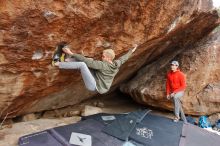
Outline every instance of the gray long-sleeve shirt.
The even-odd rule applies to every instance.
[[[106,93],[110,88],[115,76],[119,70],[120,66],[128,60],[132,53],[132,50],[129,51],[129,52],[117,59],[112,62],[114,63],[110,63],[105,61],[100,61],[94,60],[91,58],[84,57],[83,55],[77,54],[71,55],[77,60],[85,62],[88,67],[89,68],[93,70],[93,74],[96,81],[97,91],[101,94]]]

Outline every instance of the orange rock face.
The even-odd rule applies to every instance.
[[[120,83],[129,78],[139,69],[146,64],[154,60],[167,51],[192,44],[205,36],[217,26],[216,22],[218,18],[216,13],[207,12],[211,7],[211,1],[197,0],[144,0],[138,1],[116,0],[107,1],[97,0],[90,1],[86,0],[76,0],[72,1],[64,0],[40,0],[36,1],[32,0],[18,0],[12,1],[2,0],[0,7],[0,93],[0,110],[4,115],[8,113],[13,116],[72,105],[96,95],[96,93],[89,92],[85,89],[79,71],[73,71],[60,70],[50,65],[52,54],[57,44],[62,41],[66,41],[72,46],[74,51],[78,53],[83,53],[87,56],[99,59],[103,49],[113,47],[118,57],[126,52],[135,43],[140,44],[140,47],[130,60],[122,67],[121,71],[117,76],[114,83],[114,87],[117,87]]]

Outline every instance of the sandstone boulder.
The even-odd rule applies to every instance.
[[[165,87],[166,79],[166,74],[170,68],[169,63],[173,60],[178,60],[180,63],[180,67],[182,71],[186,74],[187,84],[187,88],[184,96],[182,100],[183,104],[184,111],[188,114],[197,115],[208,115],[220,112],[220,51],[220,32],[214,32],[207,37],[194,45],[188,46],[187,50],[183,49],[178,51],[175,50],[166,54],[159,59],[148,65],[139,71],[136,77],[135,76],[132,80],[121,86],[122,91],[129,94],[139,103],[161,108],[171,110],[173,107],[172,103],[166,99]]]
[[[82,52],[87,56],[99,59],[103,49],[113,46],[116,52],[117,57],[128,51],[129,48],[135,43],[141,44],[137,51],[129,61],[124,65],[116,78],[112,89],[115,89],[119,84],[132,76],[141,67],[155,59],[169,49],[177,49],[181,46],[187,46],[197,41],[207,35],[212,29],[216,27],[216,22],[218,18],[217,14],[209,11],[212,9],[211,0],[147,0],[137,1],[117,0],[105,1],[95,0],[91,1],[85,0],[73,0],[75,1],[63,0],[58,1],[52,0],[17,0],[11,1],[5,0],[1,0],[0,11],[0,93],[0,109],[2,117],[8,113],[10,117],[35,112],[54,109],[78,103],[97,94],[89,92],[85,89],[79,72],[58,70],[50,65],[52,54],[56,45],[62,41],[66,41],[72,46],[74,51],[78,53]]]

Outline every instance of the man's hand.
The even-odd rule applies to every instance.
[[[169,95],[173,98],[175,95],[175,93],[171,93],[171,95]]]
[[[170,100],[170,95],[167,95],[167,99]]]
[[[62,49],[66,54],[71,55],[75,54],[72,52],[71,51],[69,48],[65,47]]]
[[[132,53],[135,52],[138,46],[137,44],[134,44],[134,48],[132,49]]]

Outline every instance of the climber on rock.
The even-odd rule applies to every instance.
[[[82,55],[78,54],[72,52],[69,45],[63,45],[61,51],[66,55],[70,57],[64,57],[66,58],[64,62],[62,62],[59,60],[55,62],[54,61],[54,65],[59,67],[61,69],[79,69],[81,73],[84,82],[87,89],[91,91],[96,91],[100,93],[101,94],[108,92],[112,84],[114,78],[122,64],[126,62],[134,51],[136,50],[137,46],[135,44],[134,48],[130,49],[126,54],[115,60],[114,61],[115,55],[115,53],[113,49],[107,49],[103,51],[102,56],[102,61],[95,60],[91,58],[88,58]],[[55,54],[53,60],[54,58],[58,58]],[[77,61],[72,60],[72,59],[76,59]]]
[[[173,121],[176,122],[178,122],[180,118],[180,114],[181,115],[181,119],[186,123],[187,122],[181,103],[181,98],[183,97],[185,89],[186,89],[186,84],[185,77],[184,73],[180,71],[179,66],[179,65],[178,61],[172,61],[170,65],[171,65],[171,71],[168,72],[167,77],[166,86],[167,98],[168,100],[172,98],[174,103],[174,111],[175,117]]]

